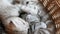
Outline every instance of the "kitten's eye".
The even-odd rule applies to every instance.
[[[26,4],[29,4],[29,2],[26,2]]]

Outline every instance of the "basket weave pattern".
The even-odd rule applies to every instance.
[[[41,4],[45,5],[43,6],[47,8],[48,12],[52,17],[54,21],[56,28],[56,34],[60,34],[60,0],[38,0],[41,2],[43,3]]]

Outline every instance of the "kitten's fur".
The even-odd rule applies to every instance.
[[[21,10],[27,13],[27,16],[22,16],[22,17],[26,17],[26,19],[25,20],[28,22],[30,21],[30,23],[33,23],[33,25],[31,27],[34,27],[32,28],[34,32],[34,34],[40,34],[40,33],[43,34],[44,33],[44,34],[51,34],[51,32],[54,33],[53,31],[54,30],[54,25],[52,24],[52,21],[49,19],[50,18],[48,14],[47,15],[44,9],[42,4],[38,2],[38,0],[17,0],[21,2],[20,4],[24,5],[21,8]],[[3,24],[5,24],[6,25],[6,22],[8,24],[10,23],[10,21],[12,21],[13,25],[16,20],[16,23],[20,23],[21,20],[19,21],[19,20],[18,21],[15,19],[17,17],[19,16],[19,10],[20,10],[20,7],[16,5],[11,4],[11,2],[7,0],[0,0],[0,16],[2,21],[4,21]],[[16,26],[13,26],[15,28],[15,27],[20,28]],[[11,18],[11,17],[15,17],[15,18]],[[20,18],[17,18],[17,19],[20,19]],[[18,24],[15,24],[15,25],[18,25]],[[42,26],[42,27],[39,27],[39,26]],[[27,34],[27,31],[26,32],[24,31]],[[31,19],[29,17],[31,17]],[[34,17],[36,17],[35,19]],[[33,20],[31,20],[32,18]],[[31,15],[31,16],[28,16]],[[8,26],[9,27],[10,25]],[[47,32],[44,31],[47,31]],[[33,17],[33,16],[35,16]],[[8,20],[6,21],[6,20]],[[37,22],[35,23],[35,22]],[[42,25],[41,24],[42,23]],[[28,27],[27,28],[28,29]],[[42,33],[42,32],[44,32]],[[49,32],[47,33],[47,32]],[[10,18],[10,19],[9,18]],[[28,18],[28,19],[27,18]],[[34,18],[34,19],[33,18]],[[14,20],[13,20],[14,19]],[[8,22],[9,21],[9,22]],[[22,23],[22,22],[21,22]],[[25,22],[24,22],[25,23]],[[52,24],[52,25],[51,24]],[[20,27],[21,28],[21,27]],[[19,34],[19,33],[18,33]],[[21,33],[20,33],[21,34]],[[24,33],[23,34],[24,34]]]
[[[21,8],[24,12],[27,12],[27,14],[26,14],[27,16],[21,16],[26,19],[25,20],[29,22],[34,24],[35,23],[36,25],[35,25],[35,29],[34,29],[34,27],[33,28],[34,30],[35,30],[35,33],[34,34],[40,34],[40,33],[43,34],[44,33],[44,34],[52,34],[53,33],[54,34],[53,30],[54,31],[54,24],[53,24],[53,21],[50,19],[50,17],[48,13],[47,14],[42,4],[38,2],[38,0],[21,0],[23,5],[25,5],[24,7]],[[41,21],[38,21],[38,25],[37,22],[35,23],[35,21],[33,22],[33,20],[34,20],[33,17],[32,17],[33,15],[38,15],[34,17],[40,18],[40,19],[37,19]],[[41,29],[41,32],[37,33],[38,31],[40,31],[39,29]],[[28,15],[31,15],[31,16],[27,17]],[[41,23],[45,23],[41,25]],[[42,27],[39,27],[39,26],[42,26]],[[26,18],[28,18],[27,20]],[[36,18],[35,19],[37,21]],[[47,31],[46,33],[45,31]],[[29,18],[29,17],[31,17]],[[31,19],[33,19],[31,20]],[[47,26],[45,27],[45,26]],[[44,30],[44,29],[46,29]],[[42,33],[42,32],[44,32]],[[25,18],[26,17],[26,18]],[[51,24],[52,24],[52,25]],[[51,32],[52,32],[52,33]]]
[[[21,8],[20,4],[18,5],[14,5],[12,4],[13,0],[0,0],[0,19],[5,27],[7,32],[10,34],[14,34],[12,33],[18,34],[27,34],[27,33],[29,26],[27,22],[26,22],[22,19],[17,16],[19,16],[20,6]],[[21,26],[23,27],[18,27]],[[18,26],[18,24],[19,24],[19,25]],[[18,33],[16,33],[16,32],[17,32]]]

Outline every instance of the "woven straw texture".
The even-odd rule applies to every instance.
[[[45,6],[43,7],[47,8],[48,12],[52,17],[52,18],[54,21],[56,28],[56,34],[60,34],[60,0],[38,0]]]

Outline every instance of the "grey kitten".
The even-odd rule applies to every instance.
[[[50,17],[48,13],[47,14],[42,4],[38,2],[38,0],[25,0],[22,3],[25,6],[21,8],[25,12],[29,14],[26,14],[27,16],[21,16],[26,19],[25,20],[32,24],[33,23],[34,24],[33,30],[34,30],[34,34],[51,34],[51,31],[52,33],[55,33],[53,32],[55,27],[52,20],[50,19]],[[41,31],[41,32],[38,33],[38,31]],[[31,15],[31,16],[28,16],[28,15]],[[42,33],[42,30],[44,33]],[[37,20],[37,18],[39,19]],[[45,32],[46,30],[47,32]],[[37,16],[34,15],[37,15]],[[40,16],[38,17],[38,16]],[[35,18],[35,17],[37,17]],[[34,20],[34,19],[36,19]],[[43,24],[41,25],[41,24]],[[28,16],[28,17],[27,16]],[[34,16],[34,17],[33,17]],[[26,17],[26,18],[25,17]],[[34,23],[35,23],[35,24]]]

